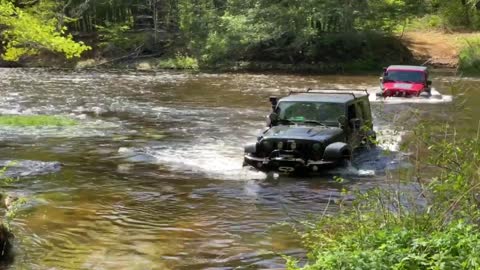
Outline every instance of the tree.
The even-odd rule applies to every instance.
[[[4,53],[0,56],[5,60],[12,61],[16,61],[25,55],[34,55],[43,50],[61,53],[68,59],[75,57],[79,57],[83,52],[91,48],[82,42],[75,42],[71,34],[66,34],[67,27],[62,26],[58,30],[59,22],[54,12],[57,7],[56,1],[40,1],[30,7],[21,7],[14,5],[13,1],[4,0],[0,0],[0,21],[2,42]]]

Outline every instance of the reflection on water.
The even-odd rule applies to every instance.
[[[342,189],[365,189],[385,183],[387,172],[408,168],[406,153],[401,153],[399,145],[402,137],[414,123],[396,117],[412,109],[428,110],[441,115],[443,108],[437,105],[399,104],[373,104],[375,128],[379,135],[380,147],[359,154],[349,167],[333,169],[315,177],[303,178],[267,175],[242,167],[243,144],[255,139],[265,126],[265,117],[269,111],[268,97],[308,88],[345,88],[374,87],[379,79],[374,76],[295,76],[284,75],[153,73],[125,72],[67,72],[32,69],[0,69],[0,113],[65,115],[79,119],[79,125],[74,127],[34,129],[0,127],[1,159],[23,161],[23,172],[34,171],[26,177],[9,185],[10,191],[28,195],[31,200],[15,220],[14,229],[18,236],[16,269],[170,269],[250,269],[283,268],[284,261],[272,252],[302,256],[301,244],[288,228],[276,225],[281,222],[291,222],[324,212],[334,214],[338,207],[331,201],[342,198]],[[341,184],[333,180],[334,175],[340,175],[347,180]],[[440,92],[446,83],[438,82]]]

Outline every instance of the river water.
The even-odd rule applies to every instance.
[[[243,144],[254,140],[265,125],[265,117],[269,112],[268,97],[308,88],[365,88],[378,86],[378,76],[311,76],[256,74],[197,74],[166,72],[148,73],[117,71],[93,72],[52,71],[37,69],[0,69],[0,114],[44,114],[68,116],[79,120],[79,125],[71,127],[16,128],[0,127],[0,161],[16,160],[17,164],[9,170],[10,176],[19,176],[18,180],[3,186],[7,192],[27,199],[12,223],[16,257],[11,269],[283,269],[284,263],[279,254],[303,257],[304,253],[298,240],[282,222],[295,222],[313,215],[336,214],[335,200],[342,198],[342,189],[364,189],[386,183],[390,172],[409,167],[408,154],[398,150],[402,136],[411,126],[405,114],[414,109],[440,121],[446,116],[448,103],[431,104],[427,101],[411,104],[372,104],[376,131],[380,133],[381,151],[362,153],[350,167],[335,169],[314,177],[300,178],[266,175],[242,167]],[[460,84],[474,89],[464,94],[470,109],[463,113],[466,134],[475,134],[480,112],[479,80],[465,78]],[[437,74],[433,83],[440,93],[448,93],[448,87],[458,78]],[[346,179],[338,184],[333,178],[338,175]]]

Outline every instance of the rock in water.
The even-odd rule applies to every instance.
[[[3,175],[0,175],[0,177],[25,177],[32,176],[41,175],[58,172],[61,169],[62,165],[60,162],[46,162],[30,160],[18,160],[16,161],[0,160],[0,169],[7,166],[7,168]]]

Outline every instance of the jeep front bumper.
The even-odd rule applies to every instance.
[[[418,96],[420,95],[422,91],[412,90],[394,89],[386,89],[382,91],[381,95],[384,97],[399,97],[414,96]]]
[[[244,166],[249,165],[261,171],[268,172],[272,171],[284,173],[290,173],[304,171],[310,171],[315,172],[319,170],[321,166],[331,165],[336,163],[336,161],[326,161],[322,160],[318,161],[314,161],[310,160],[306,161],[302,159],[298,158],[288,158],[284,157],[264,158],[255,157],[248,154],[244,155]]]

